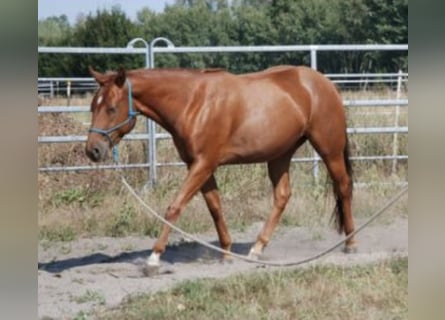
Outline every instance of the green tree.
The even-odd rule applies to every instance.
[[[65,43],[69,40],[71,33],[71,27],[69,23],[68,19],[66,15],[59,16],[54,16],[38,21],[38,46],[56,46]]]
[[[38,46],[68,46],[72,45],[72,28],[69,23],[68,19],[66,15],[59,16],[54,16],[38,21]],[[71,58],[69,55],[51,54],[40,54],[38,57],[38,74],[42,76],[56,76],[69,73],[70,68],[70,64],[69,62]]]
[[[234,26],[234,37],[238,45],[272,45],[277,36],[277,31],[270,16],[268,14],[267,7],[261,4],[255,6],[250,4],[238,3],[233,8],[232,13],[235,21]],[[236,53],[231,56],[230,64],[233,71],[239,73],[244,72],[255,71],[266,68],[274,64],[274,53],[264,53],[257,52],[253,53]]]
[[[146,8],[138,14],[138,27],[143,38],[150,42],[153,38],[161,36],[166,37],[172,41],[176,46],[204,46],[233,45],[233,21],[227,1],[214,1],[196,0],[194,1],[177,1],[172,5],[167,6],[162,14],[155,14]],[[224,54],[217,54],[183,54],[171,55],[163,54],[156,57],[156,66],[161,67],[184,67],[195,68],[218,67],[228,67],[229,63],[228,56]]]
[[[368,9],[363,0],[356,0],[352,1],[344,0],[335,0],[330,2],[330,6],[326,13],[325,23],[319,43],[328,44],[363,44],[367,28],[364,24],[365,18],[368,13]],[[318,69],[323,72],[328,73],[352,73],[363,72],[367,70],[369,64],[366,58],[366,52],[356,51],[332,51],[328,52],[318,52]]]
[[[399,44],[403,44],[408,43],[408,0],[391,0],[387,1],[381,0],[364,0],[368,10],[368,14],[364,23],[368,26],[364,41],[368,43]],[[390,51],[388,52],[378,52],[370,54],[369,58],[377,70],[395,72],[398,68],[407,71],[408,67],[408,60],[405,53]]]
[[[124,47],[129,40],[136,37],[142,37],[148,42],[157,37],[167,37],[177,46],[281,45],[312,44],[407,43],[408,0],[328,0],[176,0],[173,4],[167,5],[162,13],[157,13],[145,7],[139,11],[135,22],[130,21],[118,6],[108,10],[98,10],[95,15],[80,16],[73,28],[69,25],[66,16],[52,17],[39,22],[39,45],[61,46]],[[310,65],[310,52],[276,53],[216,53],[194,54],[158,54],[155,59],[157,67],[180,67],[195,68],[222,67],[236,73],[260,70],[276,64]],[[407,71],[407,52],[343,52],[319,52],[317,58],[318,69],[323,72],[333,73],[342,72],[396,72],[399,67]],[[130,68],[142,67],[146,64],[142,55],[58,55],[39,54],[39,76],[86,76],[88,64],[100,70],[115,69],[121,65]]]
[[[90,14],[83,20],[77,22],[73,35],[75,46],[88,47],[125,47],[129,40],[138,36],[137,29],[135,25],[118,6],[114,6],[111,10],[97,10],[95,15]],[[71,74],[73,76],[84,76],[88,75],[88,66],[91,65],[101,71],[117,69],[120,65],[129,68],[135,68],[144,66],[143,56],[125,55],[91,54],[87,55],[73,55]]]

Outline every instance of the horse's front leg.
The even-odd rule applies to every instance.
[[[200,190],[203,185],[209,178],[212,174],[214,170],[214,166],[210,165],[208,161],[202,160],[194,162],[192,165],[190,165],[188,174],[178,194],[175,199],[168,208],[165,217],[167,221],[173,223],[178,219],[181,212],[186,205],[196,193]],[[160,235],[156,243],[154,244],[152,253],[148,259],[146,273],[151,274],[159,268],[160,264],[160,256],[165,250],[171,228],[165,224],[164,224]]]

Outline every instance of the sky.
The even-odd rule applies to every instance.
[[[61,0],[57,1],[53,0],[38,0],[38,19],[44,19],[53,16],[59,16],[63,14],[67,16],[70,23],[74,24],[78,15],[82,13],[86,15],[91,12],[94,14],[97,9],[109,9],[114,5],[119,5],[130,19],[135,20],[136,18],[136,14],[142,7],[148,7],[157,12],[162,12],[166,4],[172,4],[175,0]]]

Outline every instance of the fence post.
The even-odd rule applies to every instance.
[[[148,122],[149,131],[150,151],[150,186],[153,188],[157,181],[157,154],[156,131],[156,123],[150,119]],[[162,37],[157,37],[150,42],[147,50],[148,54],[148,59],[149,63],[148,64],[149,68],[154,68],[155,66],[154,57],[154,53],[153,49],[155,44],[160,41],[162,41],[166,43],[169,48],[174,47],[174,45],[169,39]]]
[[[313,176],[315,180],[318,179],[319,173],[319,162],[320,158],[318,154],[314,148],[313,153],[313,159],[314,157],[313,166]],[[311,46],[310,52],[311,58],[311,68],[315,70],[317,70],[317,47],[315,46]]]
[[[155,140],[154,123],[152,120],[147,118],[145,124],[147,134],[148,132],[147,149],[147,162],[149,165],[149,174],[147,183],[145,187],[153,187],[155,183],[156,179],[156,155],[155,157],[156,152],[154,140]],[[145,59],[145,68],[149,69],[154,67],[151,63],[151,46],[142,38],[134,38],[127,43],[127,48],[133,48],[137,42],[142,42],[146,48]]]
[[[66,91],[67,95],[67,105],[70,106],[71,94],[71,81],[67,81],[67,87]]]
[[[397,164],[397,159],[396,157],[398,153],[398,134],[396,131],[393,136],[393,157],[394,157],[392,165],[392,174],[396,174]],[[396,99],[399,100],[401,95],[402,77],[402,70],[399,70],[398,74],[397,85]],[[400,107],[400,105],[396,105],[394,126],[397,128],[399,127]]]
[[[54,97],[54,86],[53,81],[50,81],[50,98],[53,99]]]

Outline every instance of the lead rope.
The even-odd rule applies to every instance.
[[[395,203],[408,191],[408,186],[406,186],[391,199],[379,210],[373,215],[363,224],[350,234],[327,249],[315,255],[296,261],[267,261],[250,258],[247,256],[242,255],[222,249],[221,248],[206,242],[182,230],[168,221],[147,204],[144,201],[128,183],[124,176],[121,173],[121,178],[122,182],[127,189],[149,213],[185,237],[190,239],[210,249],[223,254],[229,255],[244,261],[268,266],[294,266],[303,264],[317,259],[329,253],[341,245],[346,241],[361,231]]]

